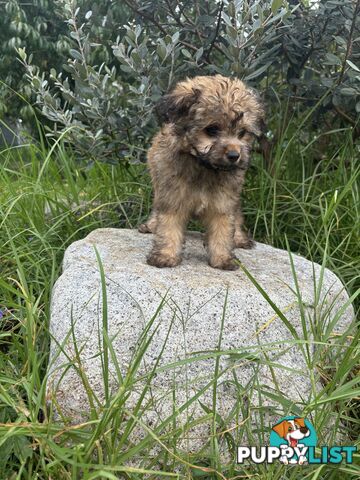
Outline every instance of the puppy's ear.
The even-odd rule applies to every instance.
[[[260,140],[261,138],[265,133],[267,129],[265,121],[263,116],[260,116],[258,120],[254,126],[253,131],[254,134],[257,139]]]
[[[281,438],[285,438],[287,432],[288,422],[286,421],[282,421],[282,422],[276,425],[272,428]]]
[[[249,88],[249,90],[254,99],[256,103],[256,116],[257,118],[255,123],[253,126],[253,133],[258,139],[262,137],[266,131],[267,127],[265,121],[265,105],[258,91],[253,88]]]
[[[295,423],[299,425],[301,427],[306,427],[305,423],[305,419],[303,418],[298,417],[294,419]]]
[[[191,90],[184,92],[179,92],[178,89],[171,93],[163,96],[158,102],[155,107],[155,111],[161,123],[175,122],[182,117],[187,115],[192,105],[197,102],[202,92],[198,89],[192,88]]]

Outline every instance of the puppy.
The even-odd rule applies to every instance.
[[[154,190],[153,210],[147,222],[138,227],[141,233],[155,233],[153,248],[147,258],[148,264],[158,267],[174,267],[180,263],[185,229],[190,218],[195,217],[201,219],[207,230],[205,242],[208,251],[209,263],[212,267],[227,270],[234,270],[238,267],[233,251],[234,247],[251,248],[253,243],[243,228],[243,217],[240,206],[240,194],[249,162],[251,148],[254,138],[259,136],[264,122],[264,109],[256,93],[239,80],[217,75],[213,76],[199,76],[178,83],[173,91],[163,97],[157,105],[157,113],[163,124],[160,132],[156,135],[148,152],[148,164]]]

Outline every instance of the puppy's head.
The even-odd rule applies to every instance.
[[[219,75],[205,77],[200,76],[178,83],[174,90],[169,94],[164,96],[157,105],[157,112],[162,122],[174,124],[174,129],[179,138],[179,148],[204,162],[215,169],[224,170],[229,170],[237,168],[246,169],[249,163],[251,146],[255,137],[260,136],[264,123],[264,110],[258,95],[239,80],[227,78]]]

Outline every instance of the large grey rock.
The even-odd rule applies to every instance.
[[[213,409],[213,386],[216,352],[221,349],[216,405],[217,410],[224,419],[236,404],[241,405],[230,417],[229,424],[241,424],[243,419],[258,403],[274,417],[294,411],[298,412],[314,397],[314,386],[318,385],[316,370],[312,384],[308,367],[316,347],[311,339],[330,341],[330,332],[325,328],[349,298],[338,278],[328,270],[324,271],[321,291],[318,286],[322,268],[299,256],[292,255],[306,320],[302,321],[288,252],[258,243],[254,250],[236,250],[237,257],[284,314],[289,323],[278,317],[269,303],[241,269],[235,272],[215,270],[207,265],[205,252],[200,234],[188,233],[182,266],[169,269],[157,269],[146,264],[145,257],[151,246],[152,235],[144,235],[132,230],[99,229],[69,247],[65,254],[62,274],[54,286],[51,307],[51,360],[49,369],[48,396],[50,400],[56,396],[57,410],[75,422],[85,418],[89,410],[88,398],[79,375],[79,365],[73,343],[74,337],[80,354],[82,375],[88,379],[90,387],[101,400],[105,396],[101,362],[102,300],[101,282],[95,247],[99,253],[104,269],[106,281],[109,335],[123,375],[127,372],[139,345],[139,339],[164,298],[164,302],[149,331],[149,335],[155,332],[136,375],[140,380],[134,384],[126,406],[130,410],[141,394],[147,374],[154,366],[161,353],[157,374],[152,378],[144,402],[151,400],[141,419],[153,428],[178,408],[177,425],[205,415],[204,405]],[[191,449],[200,447],[205,440],[211,419],[183,434],[194,438],[184,446]],[[354,311],[350,305],[332,327],[339,333],[350,327]],[[110,360],[110,391],[115,394],[119,385],[116,370]],[[209,386],[195,401],[182,410],[182,405],[208,384]],[[303,340],[309,340],[309,357],[304,345]],[[176,366],[165,367],[176,362]]]

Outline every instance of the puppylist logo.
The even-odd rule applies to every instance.
[[[237,452],[237,461],[241,464],[246,461],[250,461],[257,464],[266,463],[274,463],[274,461],[279,461],[286,465],[308,465],[331,464],[339,464],[343,462],[350,464],[353,462],[353,455],[357,450],[356,446],[323,446],[319,448],[320,454],[315,451],[317,440],[317,435],[315,430],[311,423],[305,418],[294,416],[287,416],[278,421],[272,428],[270,436],[270,445],[258,447],[240,446]]]

